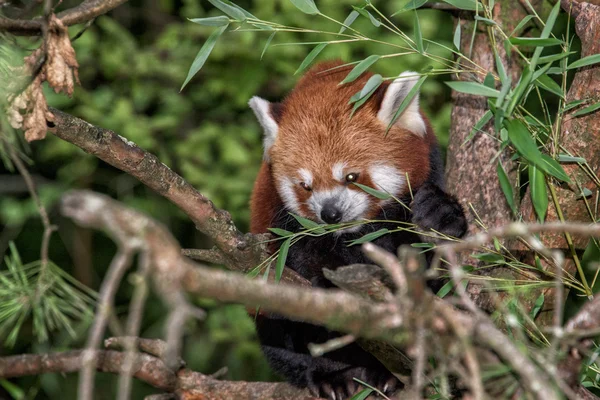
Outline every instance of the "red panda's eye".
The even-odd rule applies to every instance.
[[[309,185],[304,182],[300,182],[300,186],[307,191],[311,191],[312,189]]]
[[[359,176],[359,174],[357,173],[349,173],[345,178],[346,182],[350,183],[355,182],[356,182]]]

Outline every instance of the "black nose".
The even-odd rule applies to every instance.
[[[334,206],[330,205],[325,205],[327,206],[324,206],[321,212],[321,219],[325,222],[329,224],[332,224],[337,223],[341,221],[343,215],[341,211]]]

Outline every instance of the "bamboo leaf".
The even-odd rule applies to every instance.
[[[540,222],[544,222],[544,221],[548,206],[548,197],[547,193],[545,176],[543,172],[534,165],[529,165],[529,174],[530,194],[534,208]]]
[[[594,112],[599,109],[600,109],[600,102],[593,104],[580,110],[579,110],[573,114],[574,117],[578,117],[581,116]]]
[[[558,159],[559,162],[564,163],[581,163],[583,164],[587,162],[585,158],[579,157],[570,156],[566,154],[559,154]]]
[[[411,89],[401,103],[387,127],[386,134],[391,128],[413,99],[419,91],[423,83],[427,79],[427,75],[422,75],[419,79]]]
[[[291,243],[292,238],[291,237],[283,242],[279,250],[279,254],[277,259],[275,275],[275,282],[279,282],[282,276]]]
[[[415,9],[414,14],[414,25],[415,39],[415,43],[417,47],[418,52],[422,54],[424,50],[423,43],[422,34],[419,20],[417,11]]]
[[[533,164],[538,165],[542,162],[542,155],[530,133],[521,121],[505,119],[504,123],[508,132],[508,137],[519,153],[526,159]]]
[[[347,28],[351,26],[354,21],[355,21],[359,14],[357,11],[353,10],[347,17],[342,24],[343,25],[340,29],[338,33],[343,33]]]
[[[392,17],[397,15],[403,12],[420,8],[421,7],[425,4],[426,4],[428,0],[411,0],[401,9],[391,15]]]
[[[379,27],[381,26],[381,22],[377,19],[368,11],[364,9],[359,7],[353,6],[353,9],[365,17],[368,18],[375,27]]]
[[[510,42],[514,45],[532,46],[541,47],[547,47],[552,46],[559,45],[563,43],[563,41],[558,39],[552,38],[548,38],[544,39],[540,38],[516,37],[514,38],[509,38]]]
[[[240,10],[242,9],[234,7],[220,0],[208,0],[211,4],[220,10],[234,19],[238,21],[245,21],[247,18],[245,13]]]
[[[352,241],[348,244],[348,246],[352,246],[357,244],[361,244],[366,242],[370,242],[384,235],[389,233],[389,230],[387,228],[383,228],[379,230],[374,232],[369,233],[359,238]]]
[[[572,51],[568,52],[562,52],[557,54],[546,56],[540,57],[538,60],[538,64],[544,64],[551,63],[557,61],[576,53],[575,51]]]
[[[381,58],[379,55],[371,55],[358,63],[348,74],[340,84],[350,83],[357,79],[360,75]]]
[[[531,319],[535,319],[541,310],[543,306],[545,300],[544,295],[544,293],[541,293],[538,298],[537,298],[533,307],[530,313]]]
[[[481,4],[474,0],[442,0],[446,3],[463,10],[474,11],[479,10],[483,10],[483,6]]]
[[[461,52],[461,27],[460,20],[458,20],[456,28],[454,33],[453,42],[454,46],[459,53]]]
[[[276,31],[275,31],[271,33],[271,34],[267,40],[264,47],[260,57],[261,61],[262,60],[265,53],[270,44],[276,33]]]
[[[568,69],[572,69],[579,68],[598,63],[600,62],[600,54],[594,54],[589,56],[588,56],[578,60],[570,64],[567,68]]]
[[[488,87],[476,82],[445,82],[449,87],[456,91],[469,94],[475,95],[479,95],[489,97],[498,97],[500,93],[499,91]]]
[[[542,161],[538,166],[545,172],[553,176],[562,181],[569,183],[571,182],[569,177],[564,170],[560,164],[555,160],[546,154],[542,154]]]
[[[365,388],[353,396],[350,400],[365,400],[373,391],[373,389],[369,388]]]
[[[562,98],[564,98],[563,90],[554,80],[547,75],[544,74],[537,78],[535,82],[537,86],[542,88]]]
[[[294,74],[297,74],[303,72],[313,61],[327,45],[327,43],[321,43],[316,46],[309,53],[302,62],[301,64]]]
[[[180,90],[181,91],[187,84],[203,66],[215,45],[218,39],[226,29],[229,25],[225,25],[220,27],[211,34],[198,53],[196,57],[191,66],[187,76]]]
[[[285,237],[294,235],[294,233],[283,229],[277,228],[268,228],[268,230],[278,236]]]
[[[360,107],[368,100],[381,84],[383,82],[382,75],[376,74],[371,77],[366,83],[364,87],[350,99],[350,104],[354,104],[351,114],[351,118],[359,107]]]
[[[515,205],[514,198],[513,189],[509,179],[501,163],[498,161],[497,168],[497,173],[499,180],[501,188],[504,194],[508,204],[512,211],[515,216],[517,212]]]
[[[299,10],[307,14],[313,15],[318,14],[320,13],[313,0],[290,0]]]
[[[192,22],[200,25],[209,26],[221,26],[228,25],[230,21],[228,17],[222,15],[220,16],[205,18],[200,18],[188,19]]]
[[[291,213],[290,213],[300,224],[304,229],[310,230],[316,233],[325,233],[325,231],[322,227],[324,226],[311,220],[295,214]]]
[[[526,15],[519,23],[511,33],[509,36],[511,37],[518,31],[524,27],[534,16],[530,14],[528,15]]]
[[[386,200],[392,198],[392,197],[389,193],[383,192],[373,188],[354,182],[353,184],[357,186],[364,191],[369,194],[377,198],[382,200]]]
[[[548,39],[551,33],[555,23],[561,7],[560,2],[557,2],[552,9],[549,14],[547,20],[540,36],[539,40],[552,40]],[[544,46],[540,45],[535,45],[538,46],[535,50],[533,55],[530,61],[529,68],[532,71],[534,71]],[[563,41],[559,41],[561,45]]]

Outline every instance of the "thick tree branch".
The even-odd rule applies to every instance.
[[[181,369],[175,372],[167,367],[163,361],[153,355],[140,353],[134,355],[133,366],[131,373],[136,378],[160,390],[177,394],[179,398],[189,400],[200,399],[224,400],[233,398],[241,400],[266,400],[271,399],[284,400],[307,399],[317,400],[306,390],[300,389],[286,383],[251,382],[235,381],[223,381],[186,369]],[[25,354],[16,356],[0,357],[0,378],[11,378],[48,373],[68,373],[75,372],[81,368],[84,363],[84,350],[44,354]],[[116,374],[122,374],[126,365],[127,353],[111,350],[97,350],[95,364],[98,371]]]
[[[57,16],[65,26],[69,26],[85,22],[104,14],[124,3],[126,0],[86,0],[79,5],[64,11],[57,14]],[[6,17],[0,16],[0,31],[4,31],[21,35],[39,35],[42,33],[43,21],[43,17],[38,17],[31,20],[14,20]]]

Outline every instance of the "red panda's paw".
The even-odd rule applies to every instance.
[[[401,383],[388,370],[369,370],[362,367],[358,367],[330,374],[322,380],[316,382],[313,375],[313,381],[309,388],[313,395],[331,400],[347,400],[366,388],[354,379],[355,378],[372,386],[386,395],[391,395],[401,388]],[[374,392],[368,399],[376,399],[383,398]]]
[[[432,184],[426,183],[414,194],[414,199],[411,205],[412,215],[413,213],[412,222],[424,231],[436,231],[451,237],[460,238],[464,236],[467,231],[468,225],[463,209],[459,202],[452,196],[444,192],[443,190]]]

